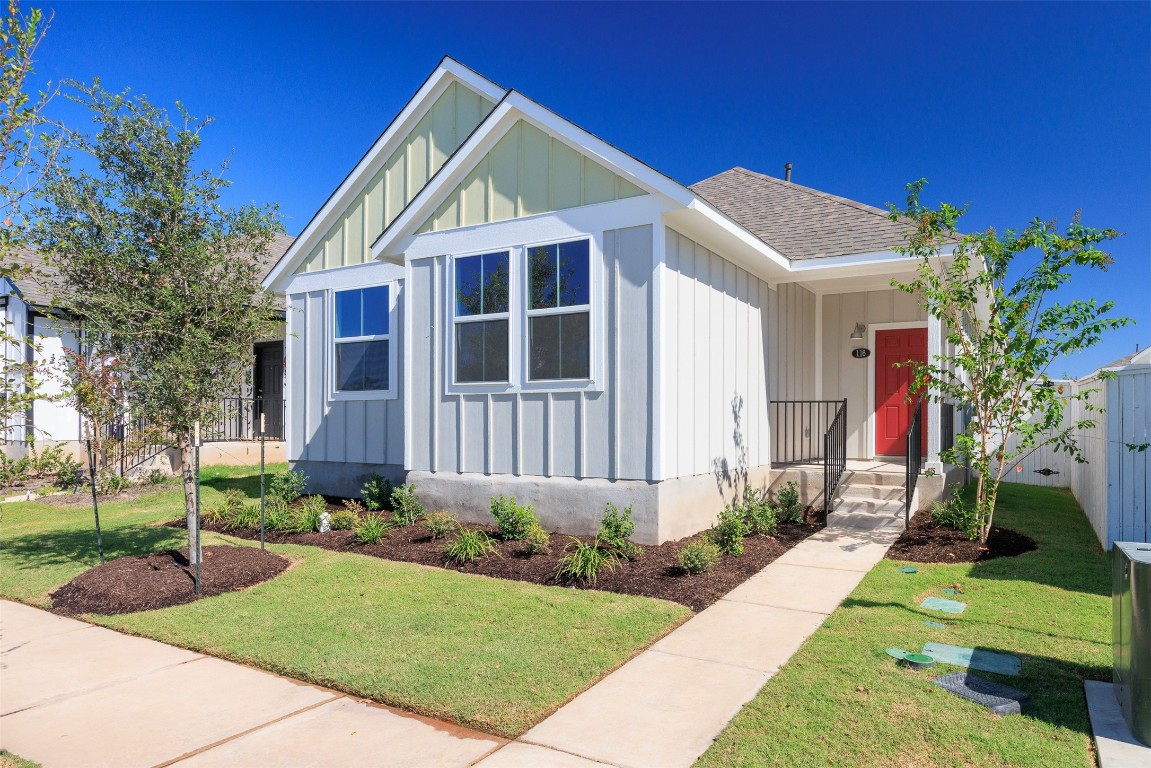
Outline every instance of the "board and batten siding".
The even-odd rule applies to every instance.
[[[422,233],[507,220],[643,195],[644,191],[583,154],[524,120],[518,120],[424,223],[418,231]]]
[[[653,478],[653,389],[651,309],[653,302],[653,227],[649,225],[603,232],[604,301],[591,309],[599,314],[606,360],[603,391],[462,394],[446,392],[445,344],[451,343],[447,256],[413,260],[410,268],[411,338],[409,470],[639,480]]]
[[[673,230],[667,228],[663,293],[665,322],[661,342],[664,402],[663,476],[669,478],[728,472],[769,464],[768,381],[802,379],[803,374],[792,371],[782,373],[768,363],[768,340],[773,338],[773,312],[781,311],[768,284],[699,244]],[[788,302],[806,290],[787,291]]]
[[[848,425],[847,454],[849,458],[867,458],[871,452],[868,418],[874,411],[874,403],[870,399],[868,360],[852,358],[850,350],[867,342],[849,339],[856,323],[871,324],[927,321],[927,315],[914,296],[892,289],[874,291],[827,294],[822,297],[823,367],[823,400],[848,399]]]
[[[358,196],[308,255],[296,272],[303,273],[371,262],[370,246],[461,145],[495,106],[492,102],[458,82],[452,82],[377,172],[372,176]]]
[[[400,354],[395,356],[398,369],[391,372],[400,397],[392,399],[329,400],[326,375],[331,362],[332,339],[327,302],[331,294],[326,289],[289,295],[287,312],[288,400],[287,405],[288,457],[290,461],[323,461],[402,466],[405,394],[403,390],[403,322],[396,321],[391,331],[391,343],[399,345]],[[400,289],[395,317],[403,318],[404,290]]]

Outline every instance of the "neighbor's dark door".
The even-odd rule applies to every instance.
[[[875,337],[875,453],[879,456],[906,456],[906,439],[914,406],[906,400],[912,378],[911,368],[905,367],[895,367],[897,363],[912,361],[927,362],[927,331],[924,327],[892,330],[877,330]],[[922,450],[926,453],[927,433],[925,411],[921,416],[923,426],[922,433]]]
[[[256,426],[258,430],[260,412],[265,414],[266,435],[270,438],[282,439],[284,424],[283,382],[284,374],[284,347],[282,341],[259,343],[255,345],[255,364],[253,380],[254,389],[253,394],[256,399]]]

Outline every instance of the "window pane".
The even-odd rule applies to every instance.
[[[362,305],[362,293],[358,290],[335,292],[336,338],[353,337],[363,335],[361,331]]]
[[[378,341],[341,343],[336,345],[336,387],[338,391],[358,391],[387,390],[389,386],[389,342],[385,340]]]
[[[531,247],[529,251],[529,309],[556,307],[556,272],[558,249],[556,245]]]
[[[460,258],[455,260],[456,289],[456,316],[462,316],[508,312],[508,275],[509,257],[507,251]]]
[[[361,290],[363,315],[361,335],[387,335],[389,331],[389,286],[379,286]]]
[[[559,306],[571,306],[589,304],[589,240],[575,241],[559,245]]]
[[[495,320],[478,322],[456,323],[456,381],[461,383],[484,382],[508,382],[508,320]]]
[[[590,378],[590,337],[588,312],[530,318],[530,345],[529,376],[530,380],[581,379]]]

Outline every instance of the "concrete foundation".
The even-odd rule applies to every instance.
[[[347,498],[360,498],[363,485],[372,474],[377,474],[396,483],[405,482],[405,471],[401,465],[371,464],[347,462],[293,461],[288,464],[293,471],[303,471],[308,478],[306,494],[322,494]],[[421,497],[423,489],[419,488]],[[434,509],[429,503],[429,509]]]

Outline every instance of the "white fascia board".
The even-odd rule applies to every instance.
[[[302,255],[308,254],[335,222],[336,218],[343,212],[398,146],[398,141],[406,136],[453,80],[458,81],[493,102],[499,102],[506,94],[505,90],[453,59],[445,57],[414,95],[315,215],[263,281],[264,287],[274,291],[283,291],[282,278],[295,267]]]

